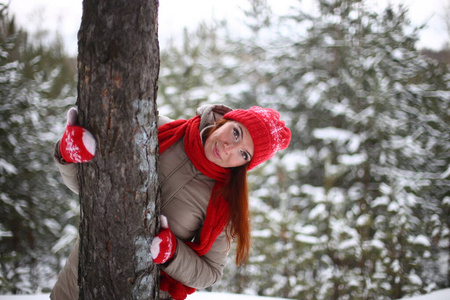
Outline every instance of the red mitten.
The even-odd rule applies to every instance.
[[[182,300],[186,299],[187,295],[187,293],[184,287],[181,283],[177,282],[175,283],[170,285],[168,292],[171,297],[175,300]]]
[[[168,226],[168,222],[166,216],[161,216],[161,228],[160,232],[156,235],[152,241],[151,248],[151,252],[153,260],[156,264],[162,264],[168,261],[174,254],[176,249],[177,243],[176,238]]]
[[[92,134],[88,131],[80,126],[76,126],[76,122],[78,113],[76,108],[71,108],[67,114],[67,123],[65,131],[62,138],[60,142],[60,146],[59,150],[62,157],[66,162],[71,163],[78,163],[90,161],[95,155],[96,143],[94,138]]]
[[[186,299],[187,295],[194,293],[196,289],[184,285],[168,276],[165,272],[161,271],[160,282],[160,289],[163,291],[167,291],[174,300],[182,300]]]

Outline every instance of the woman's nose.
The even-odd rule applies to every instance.
[[[224,151],[228,154],[233,151],[236,147],[237,146],[232,143],[224,143]]]

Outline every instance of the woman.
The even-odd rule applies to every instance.
[[[158,123],[159,129],[160,161],[161,213],[167,218],[162,218],[160,233],[153,239],[151,251],[154,262],[161,265],[161,287],[160,299],[183,299],[198,288],[205,288],[212,285],[222,277],[224,265],[232,239],[237,241],[236,264],[245,263],[248,256],[250,245],[250,230],[246,172],[274,156],[277,151],[288,146],[291,135],[290,131],[279,118],[279,113],[272,109],[253,107],[247,110],[240,109],[234,110],[222,105],[208,105],[197,109],[197,116],[189,120],[181,120],[173,121],[165,117],[159,117]],[[77,113],[72,109],[68,114],[68,123],[62,139],[55,149],[55,159],[66,185],[78,194],[78,187],[75,163],[88,161],[95,155],[95,142],[91,134],[75,124]],[[51,299],[78,299],[77,273],[78,263],[78,245],[76,245],[59,277],[51,295]]]

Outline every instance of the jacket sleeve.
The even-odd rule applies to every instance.
[[[78,238],[67,260],[65,265],[61,271],[59,275],[56,283],[50,295],[50,299],[55,300],[79,300],[78,274],[79,247],[79,238]]]
[[[182,241],[178,239],[177,248],[173,260],[166,266],[163,265],[162,268],[168,275],[185,285],[193,288],[202,289],[210,286],[219,281],[223,275],[223,271],[230,247],[224,230],[217,238],[210,250],[210,251],[203,256],[200,256]]]
[[[54,158],[56,165],[59,170],[62,177],[64,183],[68,188],[74,192],[74,193],[79,194],[79,189],[77,176],[78,172],[78,168],[77,164],[73,163],[66,163],[63,161],[59,152],[59,142],[58,142],[55,147],[54,154]]]

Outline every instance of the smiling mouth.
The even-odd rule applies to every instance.
[[[221,159],[221,156],[218,150],[217,144],[215,144],[213,150],[214,154],[217,158]]]

